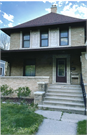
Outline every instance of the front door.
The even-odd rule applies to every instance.
[[[66,59],[64,58],[60,58],[56,59],[56,82],[67,82],[67,78],[66,67]]]

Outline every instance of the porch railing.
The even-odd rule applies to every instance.
[[[86,94],[85,87],[83,82],[82,73],[81,75],[81,83],[79,84],[81,84],[83,96],[85,108],[85,116],[86,114]]]

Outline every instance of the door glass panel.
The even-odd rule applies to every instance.
[[[65,60],[59,60],[58,63],[58,76],[63,77],[65,76]]]

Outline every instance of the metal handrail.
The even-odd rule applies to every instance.
[[[84,101],[85,109],[85,116],[86,114],[86,93],[84,84],[83,80],[82,75],[81,73],[81,83],[80,84],[82,88],[83,97]]]

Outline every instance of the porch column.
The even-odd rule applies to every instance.
[[[86,116],[87,114],[87,53],[86,52],[82,52],[81,61],[81,67],[83,80],[85,88],[86,94]]]

